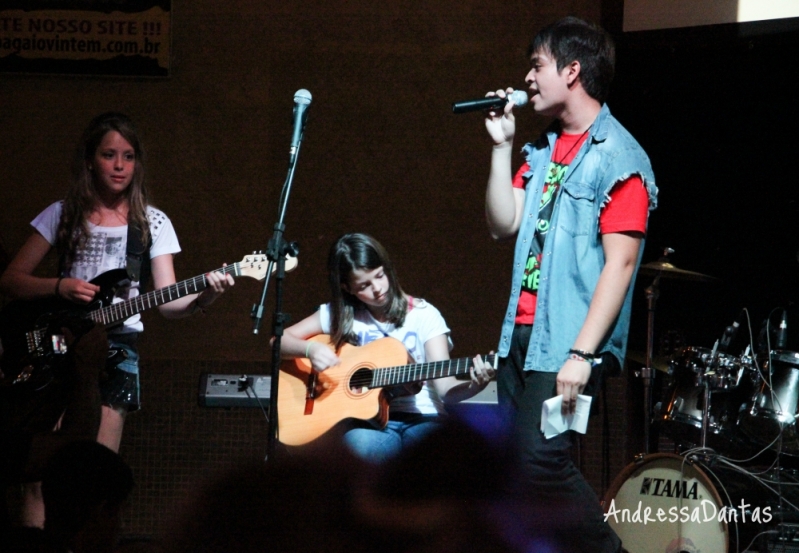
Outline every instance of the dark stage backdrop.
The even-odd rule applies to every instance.
[[[655,322],[659,340],[676,332],[690,345],[710,348],[745,307],[749,314],[755,341],[767,316],[777,325],[783,309],[788,311],[788,349],[799,349],[799,311],[796,307],[799,266],[799,191],[793,169],[799,140],[795,132],[799,119],[795,93],[784,77],[796,74],[799,64],[793,55],[799,45],[799,30],[768,31],[773,27],[763,26],[723,26],[668,32],[628,34],[620,38],[618,77],[609,106],[649,152],[660,189],[660,206],[652,218],[644,261],[655,261],[666,246],[675,249],[670,262],[682,269],[696,271],[719,279],[714,282],[662,280]],[[641,275],[637,289],[640,310],[634,326],[633,345],[640,348],[644,337],[644,287],[652,282],[652,276]],[[741,352],[748,342],[746,318],[730,352]]]

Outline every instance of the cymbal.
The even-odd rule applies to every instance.
[[[666,261],[655,261],[641,265],[638,272],[642,274],[659,275],[664,278],[668,278],[697,281],[702,282],[711,282],[718,281],[718,278],[696,272],[679,269],[672,264]]]
[[[665,373],[670,374],[671,370],[669,363],[669,358],[654,357],[651,361],[652,368]],[[642,366],[646,366],[646,353],[642,352],[627,350],[626,359],[637,363]]]

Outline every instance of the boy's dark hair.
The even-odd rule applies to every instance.
[[[534,38],[528,49],[528,58],[537,52],[545,52],[553,57],[559,71],[575,60],[579,62],[581,68],[579,78],[583,87],[590,96],[601,103],[607,98],[615,69],[615,48],[613,38],[601,27],[570,15],[543,28]]]

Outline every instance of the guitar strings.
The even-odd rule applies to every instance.
[[[472,366],[472,358],[461,358],[453,360],[447,360],[411,365],[356,370],[350,381],[350,387],[361,388],[376,388],[394,384],[417,382],[462,374],[466,374]],[[493,354],[485,359],[493,365]]]
[[[204,274],[134,297],[128,300],[110,305],[89,313],[91,320],[106,325],[128,318],[150,308],[173,301],[191,293],[200,292],[207,288]],[[238,274],[240,263],[235,263],[213,271],[225,274],[231,273]],[[182,293],[181,288],[185,289]],[[160,294],[160,303],[158,298]]]

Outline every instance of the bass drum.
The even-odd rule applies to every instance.
[[[626,467],[614,481],[604,499],[605,518],[622,541],[623,548],[631,553],[717,553],[743,551],[762,529],[764,523],[774,520],[774,508],[765,502],[762,494],[750,479],[732,471],[714,468],[712,473],[679,455],[662,453],[641,457]],[[741,500],[748,504],[745,523],[742,519]]]

